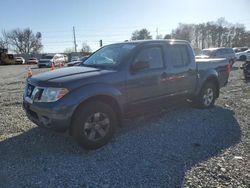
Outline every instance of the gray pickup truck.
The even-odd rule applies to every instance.
[[[103,47],[90,56],[81,66],[65,68],[33,76],[27,79],[27,85],[24,92],[23,99],[23,106],[29,119],[39,126],[61,131],[69,131],[81,146],[88,149],[94,149],[102,146],[108,142],[113,135],[116,127],[121,124],[123,117],[131,110],[150,103],[175,99],[179,97],[184,98],[191,99],[196,106],[200,108],[208,108],[214,105],[215,99],[219,97],[220,88],[227,84],[230,71],[230,67],[229,62],[225,59],[203,59],[195,61],[194,53],[188,42],[176,40],[152,40],[150,41],[139,41],[114,44]]]

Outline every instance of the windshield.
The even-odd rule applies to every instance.
[[[46,55],[41,58],[43,59],[53,59],[53,56]]]
[[[85,57],[81,57],[80,60],[82,62],[86,61],[86,59],[90,56],[83,56]]]
[[[209,50],[202,50],[200,54],[201,55],[209,56],[209,57],[213,56],[214,52],[215,51]]]
[[[107,66],[112,67],[116,66],[121,63],[122,59],[126,56],[127,56],[130,51],[137,45],[134,44],[113,44],[115,45],[110,45],[102,48],[87,59],[82,65],[83,66],[89,66],[100,67]]]

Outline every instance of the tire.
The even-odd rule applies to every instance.
[[[241,55],[239,58],[240,61],[246,61],[246,56],[245,55]]]
[[[75,139],[79,145],[86,149],[96,149],[101,147],[110,141],[114,134],[117,123],[117,118],[113,109],[108,105],[102,102],[89,102],[80,106],[73,118],[72,127],[72,134]]]
[[[196,99],[194,101],[195,106],[199,108],[205,109],[206,108],[210,108],[214,106],[216,93],[217,92],[216,87],[212,82],[207,82],[203,87],[200,92],[200,93]]]

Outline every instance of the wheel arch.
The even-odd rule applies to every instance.
[[[88,103],[92,102],[93,101],[98,101],[108,105],[113,109],[116,114],[117,119],[118,121],[118,125],[120,126],[122,122],[122,120],[123,112],[121,107],[117,100],[116,101],[115,97],[105,94],[97,94],[99,95],[92,96],[87,98],[79,104],[78,105],[75,109],[72,116],[71,121],[71,125],[76,115],[80,108]],[[70,126],[70,134],[72,131],[72,126]]]
[[[216,93],[215,98],[218,98],[219,96],[219,92],[220,94],[219,89],[220,91],[220,86],[218,78],[215,76],[211,76],[207,78],[202,85],[201,90],[207,83],[211,83],[215,85],[216,89]]]

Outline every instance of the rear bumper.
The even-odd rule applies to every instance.
[[[18,64],[24,64],[24,62],[22,61],[15,61],[17,65]]]
[[[60,110],[60,108],[56,110],[52,108],[50,107],[52,106],[46,106],[46,104],[42,106],[39,106],[41,105],[35,103],[31,104],[24,100],[23,101],[23,107],[25,111],[27,116],[32,122],[41,127],[43,127],[51,129],[57,131],[65,131],[70,127],[71,121],[71,114],[67,112],[68,110],[64,111],[66,110],[63,108]]]

